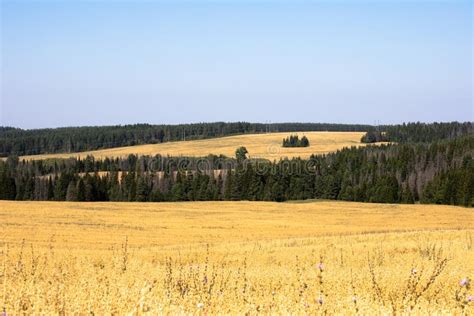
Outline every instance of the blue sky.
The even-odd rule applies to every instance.
[[[137,123],[177,123],[211,121],[289,122],[396,123],[412,121],[473,121],[473,6],[471,1],[90,1],[1,1],[1,101],[0,124],[26,128]]]

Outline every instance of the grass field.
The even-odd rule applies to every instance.
[[[312,154],[322,154],[335,151],[344,147],[357,146],[363,146],[360,140],[364,133],[362,132],[305,132],[303,133],[280,133],[258,134],[250,134],[209,139],[188,141],[173,142],[113,148],[72,154],[51,154],[27,156],[21,157],[28,160],[35,159],[78,157],[85,158],[88,154],[98,158],[113,157],[123,157],[130,154],[149,155],[192,156],[203,157],[209,154],[224,155],[232,158],[235,154],[236,147],[245,146],[248,150],[250,156],[254,158],[277,159],[284,157],[299,157],[304,158],[308,157]],[[305,148],[282,148],[282,139],[292,134],[306,135],[310,142],[310,146]]]
[[[229,313],[302,314],[473,314],[469,279],[474,278],[474,253],[472,235],[474,220],[472,209],[448,206],[371,204],[321,201],[302,203],[236,202],[122,203],[13,202],[2,201],[0,205],[0,279],[2,304],[7,314],[23,313],[68,314],[104,313],[133,314],[149,313],[168,314],[184,313],[201,314]]]

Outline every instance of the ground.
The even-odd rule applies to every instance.
[[[474,217],[471,209],[451,206],[371,204],[327,201],[317,201],[294,203],[242,202],[122,203],[15,202],[3,200],[0,204],[1,277],[3,305],[8,314],[23,310],[27,313],[142,313],[235,313],[358,314],[397,313],[429,314],[438,313],[454,314],[473,313],[469,280],[474,278],[474,253],[472,237]]]
[[[301,132],[301,133],[279,133],[257,134],[249,134],[216,138],[201,140],[184,141],[121,147],[70,154],[51,154],[27,156],[20,157],[27,160],[34,159],[80,157],[83,158],[89,155],[99,158],[114,157],[123,157],[130,154],[149,155],[192,156],[203,157],[211,154],[222,155],[233,157],[237,148],[245,145],[251,158],[277,159],[284,157],[297,157],[306,158],[313,154],[323,154],[339,150],[344,147],[359,146],[366,146],[359,141],[365,132]],[[297,134],[301,137],[305,134],[308,138],[310,143],[309,147],[292,148],[282,147],[282,139],[293,134]]]

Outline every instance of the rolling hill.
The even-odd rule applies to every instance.
[[[210,154],[230,156],[234,156],[236,148],[241,146],[245,146],[249,152],[250,158],[278,159],[284,157],[296,157],[307,158],[313,154],[323,154],[336,151],[345,147],[358,146],[365,146],[366,144],[360,142],[361,137],[366,133],[362,132],[303,132],[295,133],[286,132],[282,133],[249,134],[216,138],[200,140],[169,142],[163,143],[131,146],[106,149],[76,153],[64,153],[22,156],[21,159],[34,160],[53,158],[85,157],[91,155],[99,159],[109,157],[124,157],[130,154],[147,155],[153,155],[160,154],[164,156],[189,156],[202,157]],[[282,148],[282,139],[290,135],[295,134],[301,136],[306,135],[310,143],[310,147],[292,148]]]

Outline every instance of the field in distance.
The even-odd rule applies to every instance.
[[[0,263],[2,267],[0,282],[5,285],[2,295],[6,313],[55,313],[134,314],[193,313],[338,314],[470,314],[473,310],[469,282],[474,276],[474,252],[472,234],[474,219],[471,209],[451,206],[370,204],[326,201],[298,203],[244,202],[119,203],[25,202],[0,201]]]
[[[261,158],[273,160],[285,157],[297,157],[306,158],[313,154],[323,154],[336,151],[344,147],[359,146],[367,145],[360,142],[361,137],[366,133],[362,132],[306,132],[292,133],[286,132],[284,133],[248,134],[200,140],[183,141],[121,147],[76,153],[34,155],[21,157],[28,160],[33,159],[62,158],[75,157],[85,158],[88,154],[97,158],[116,157],[123,157],[130,154],[149,155],[189,156],[202,157],[212,154],[234,157],[236,148],[241,146],[245,146],[249,152],[250,158]],[[310,147],[298,148],[282,148],[282,139],[294,134],[301,136],[306,135],[310,143]]]

